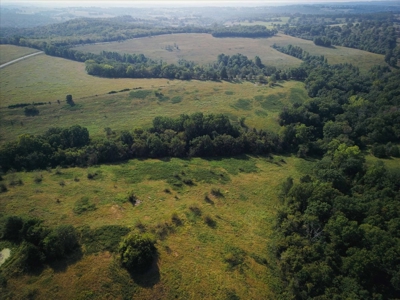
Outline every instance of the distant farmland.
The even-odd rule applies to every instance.
[[[184,59],[202,64],[213,63],[219,54],[223,53],[229,55],[240,53],[253,59],[257,54],[264,64],[281,68],[296,67],[300,65],[301,61],[297,59],[281,53],[271,48],[274,43],[281,46],[292,44],[299,46],[314,55],[325,55],[329,63],[333,64],[342,63],[351,63],[359,67],[364,72],[374,65],[385,65],[384,59],[383,55],[375,54],[360,50],[343,47],[336,47],[328,48],[315,46],[313,42],[281,34],[271,38],[263,39],[235,38],[215,38],[208,34],[176,34],[127,40],[123,42],[103,43],[99,44],[79,46],[75,48],[81,51],[85,51],[97,53],[104,51],[115,51],[121,53],[134,53],[138,54],[142,53],[151,58],[156,59],[161,59],[169,63],[175,63],[180,59]]]

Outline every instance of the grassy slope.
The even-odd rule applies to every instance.
[[[233,121],[242,116],[246,117],[246,123],[251,127],[277,129],[276,117],[282,107],[296,101],[301,102],[308,98],[301,82],[290,81],[274,87],[258,86],[247,82],[243,83],[188,81],[169,81],[162,79],[106,79],[90,76],[85,73],[83,64],[63,59],[43,55],[30,60],[20,62],[0,70],[0,92],[2,108],[0,108],[0,122],[1,136],[0,143],[11,140],[15,140],[17,136],[24,133],[37,134],[42,133],[52,126],[69,126],[76,124],[88,127],[92,136],[104,136],[104,128],[109,127],[115,130],[132,129],[138,127],[149,127],[154,116],[163,115],[176,117],[183,113],[193,113],[199,111],[206,113],[228,113]],[[171,100],[160,102],[153,94],[145,99],[131,99],[128,92],[108,95],[109,91],[135,87],[160,91]],[[23,108],[9,109],[4,106],[17,103],[41,102],[42,101],[51,101],[51,105],[38,106],[40,113],[37,117],[25,117]],[[64,103],[65,95],[71,93],[77,106],[72,110]],[[174,103],[170,101],[176,96],[182,97],[181,103]],[[61,104],[57,104],[56,99],[61,99]],[[25,69],[31,70],[28,75]]]
[[[173,228],[168,235],[158,238],[157,245],[159,256],[157,265],[151,273],[141,278],[133,279],[116,265],[110,252],[100,253],[96,256],[88,255],[68,266],[47,268],[40,275],[11,278],[8,283],[8,290],[13,292],[15,298],[24,298],[29,293],[36,293],[38,299],[58,298],[63,299],[82,299],[88,293],[92,293],[93,299],[122,299],[121,293],[134,293],[138,299],[225,299],[230,295],[236,295],[241,298],[261,299],[272,298],[271,285],[274,281],[269,269],[253,257],[266,258],[267,245],[272,231],[273,217],[279,202],[277,198],[277,187],[284,178],[291,176],[297,179],[313,163],[290,157],[269,159],[249,157],[213,160],[197,159],[187,160],[173,159],[169,161],[151,160],[143,161],[135,160],[119,165],[105,165],[87,170],[78,168],[64,169],[60,175],[46,171],[5,175],[6,185],[10,180],[23,179],[23,186],[10,187],[8,192],[0,195],[0,204],[4,213],[43,218],[48,225],[71,224],[76,226],[89,225],[93,228],[108,224],[118,224],[132,227],[139,220],[149,228],[171,222],[171,214],[176,212],[184,224]],[[73,213],[74,202],[86,195],[97,206],[97,210],[79,215]],[[168,183],[169,178],[182,173],[194,180],[195,185],[177,188]],[[243,263],[231,269],[226,261],[233,249],[242,252]],[[129,191],[133,191],[142,202],[137,207],[123,201]],[[216,222],[214,227],[207,226],[202,219],[207,214]],[[211,188],[220,188],[224,196],[219,198],[210,194]],[[189,206],[197,206],[201,212],[201,217],[191,213]],[[95,171],[100,175],[94,180],[88,180],[86,174]],[[44,177],[42,183],[35,183],[33,178],[40,174]],[[210,201],[205,201],[205,193],[209,193]],[[58,184],[62,180],[65,184],[64,188]],[[168,187],[172,193],[163,192]],[[81,181],[74,181],[77,176]]]
[[[12,45],[0,45],[0,64],[3,64],[13,60],[38,51],[38,50],[31,48],[14,46]]]
[[[201,63],[210,63],[215,61],[218,54],[222,53],[231,55],[241,53],[253,59],[257,54],[264,64],[282,68],[295,67],[299,65],[301,61],[290,56],[278,52],[270,47],[275,43],[282,46],[291,44],[299,46],[314,55],[325,55],[329,63],[333,64],[342,63],[351,63],[359,67],[362,71],[366,71],[374,65],[385,65],[384,59],[383,55],[375,54],[360,50],[342,47],[336,47],[328,48],[315,46],[313,42],[281,34],[271,38],[263,39],[233,38],[214,38],[208,34],[177,34],[173,35],[166,35],[149,38],[144,38],[128,40],[123,42],[105,43],[101,44],[80,46],[75,49],[98,53],[103,50],[124,53],[144,53],[151,58],[156,59],[162,59],[168,62],[177,62],[180,58]],[[171,52],[165,50],[165,46],[169,45],[173,46],[175,42],[178,45],[180,50],[175,50]]]

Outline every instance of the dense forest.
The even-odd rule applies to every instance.
[[[317,165],[313,177],[306,176],[296,183],[290,178],[282,185],[282,207],[277,214],[275,244],[270,248],[276,259],[278,272],[283,282],[282,296],[287,299],[398,299],[400,295],[399,275],[400,257],[399,253],[400,245],[400,174],[387,170],[381,162],[367,168],[363,164],[364,158],[357,146],[349,146],[336,140],[330,143],[329,148],[323,158]]]

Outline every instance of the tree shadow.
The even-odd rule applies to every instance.
[[[83,253],[80,247],[79,248],[65,258],[48,262],[49,267],[51,268],[57,273],[65,272],[68,268],[68,266],[72,265],[76,263],[82,259],[83,255]]]
[[[158,262],[159,258],[157,253],[151,265],[148,269],[144,270],[140,270],[130,271],[129,273],[133,281],[140,286],[144,288],[150,288],[152,287],[160,281],[160,273],[158,265]]]

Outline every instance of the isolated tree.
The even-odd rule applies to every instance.
[[[137,233],[132,233],[123,239],[120,244],[118,252],[120,261],[123,267],[130,271],[140,271],[150,266],[153,261],[156,252],[155,243],[153,239],[147,234],[141,235]]]
[[[72,95],[67,95],[66,98],[67,105],[68,103],[70,106],[74,106],[75,104],[73,100]]]

